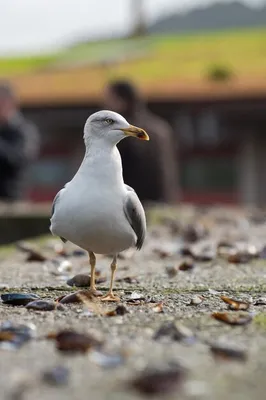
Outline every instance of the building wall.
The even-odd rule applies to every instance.
[[[233,203],[240,201],[247,202],[249,196],[254,197],[256,203],[260,197],[264,195],[261,187],[261,176],[258,164],[253,172],[254,154],[248,150],[247,137],[252,137],[266,130],[265,101],[253,100],[247,101],[241,100],[235,101],[205,102],[201,101],[195,102],[154,102],[149,104],[150,109],[169,121],[173,127],[176,151],[180,172],[180,181],[182,200],[196,202],[212,203],[214,202]],[[46,200],[51,200],[55,194],[74,174],[83,158],[84,150],[82,136],[84,122],[89,115],[98,109],[97,105],[88,107],[81,105],[76,107],[44,108],[28,108],[24,110],[27,116],[33,120],[40,128],[42,133],[42,152],[39,160],[32,170],[30,198],[37,201]],[[266,143],[260,149],[260,160],[266,159]],[[258,136],[256,140],[258,149],[263,140]]]

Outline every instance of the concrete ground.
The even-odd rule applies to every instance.
[[[23,324],[34,324],[37,336],[20,348],[11,350],[0,346],[0,399],[50,400],[55,399],[124,399],[133,400],[146,397],[140,387],[132,387],[132,382],[141,375],[149,388],[156,386],[151,378],[145,378],[145,368],[167,369],[176,362],[185,370],[173,388],[169,374],[155,379],[157,391],[163,387],[164,395],[157,393],[154,398],[177,399],[256,400],[265,399],[266,383],[266,251],[262,249],[266,244],[266,214],[260,212],[222,209],[218,208],[208,209],[182,208],[176,211],[152,211],[148,236],[143,250],[139,252],[128,252],[119,260],[115,286],[116,291],[129,312],[122,316],[107,317],[106,313],[116,308],[115,304],[97,302],[82,304],[67,304],[64,311],[51,311],[43,312],[27,309],[23,306],[10,306],[0,303],[0,323],[7,321]],[[27,254],[16,248],[3,248],[0,252],[0,279],[1,294],[10,292],[35,293],[43,299],[53,299],[80,289],[68,286],[65,281],[79,273],[89,273],[87,255],[73,255],[74,246],[69,244],[64,248],[69,255],[66,259],[58,254],[60,243],[57,239],[49,237],[33,244],[48,260],[26,262]],[[72,328],[77,332],[91,334],[105,342],[100,353],[93,349],[84,354],[64,354],[57,349],[54,341],[45,338],[46,334]],[[248,311],[240,311],[251,318],[248,324],[233,326],[216,320],[211,316],[215,312],[227,312],[238,317],[239,311],[228,311],[228,305],[221,300],[221,295],[250,303]],[[61,385],[52,385],[43,379],[44,372],[57,366],[65,366],[70,373],[66,383]],[[227,348],[242,351],[247,359],[215,357],[210,348],[211,343],[222,344]],[[189,329],[184,340],[171,337],[171,329],[156,340],[154,336],[160,327],[170,321],[176,322],[179,330]],[[101,277],[107,277],[107,281],[98,285],[102,291],[106,291],[109,283],[109,258],[99,256],[97,266]],[[194,257],[184,264],[184,255],[190,251]],[[180,265],[184,268],[192,266],[190,270],[179,270]]]

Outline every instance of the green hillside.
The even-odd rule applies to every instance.
[[[238,77],[257,77],[266,78],[266,29],[253,29],[251,30],[240,30],[202,34],[159,36],[150,36],[140,39],[126,39],[78,44],[57,54],[50,54],[39,57],[0,59],[0,76],[10,76],[18,74],[30,73],[37,70],[50,69],[65,69],[79,67],[97,70],[108,69],[111,74],[128,76],[139,81],[165,78],[170,79],[175,77],[200,80],[205,77],[209,70],[215,66],[227,68]]]

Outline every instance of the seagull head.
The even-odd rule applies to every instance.
[[[141,140],[149,140],[148,134],[142,129],[135,126],[129,124],[126,119],[119,114],[111,111],[107,111],[103,110],[105,111],[100,111],[93,114],[87,119],[84,129],[84,138],[85,144],[92,141],[103,141],[112,145],[115,145],[123,139],[128,136],[132,136]]]

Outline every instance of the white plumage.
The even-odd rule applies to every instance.
[[[142,206],[134,190],[125,184],[123,180],[121,158],[116,145],[120,140],[127,136],[134,136],[147,141],[149,136],[142,129],[131,126],[121,115],[110,111],[101,111],[89,117],[84,127],[84,140],[86,148],[85,156],[79,169],[74,177],[57,195],[54,200],[50,231],[65,240],[69,240],[89,252],[92,271],[91,292],[95,293],[94,279],[95,257],[93,253],[102,254],[110,254],[114,256],[112,264],[112,278],[116,265],[116,256],[120,252],[134,246],[140,249],[145,238],[146,226],[145,214]],[[112,280],[110,290],[105,299],[110,300],[117,300],[112,291]]]

